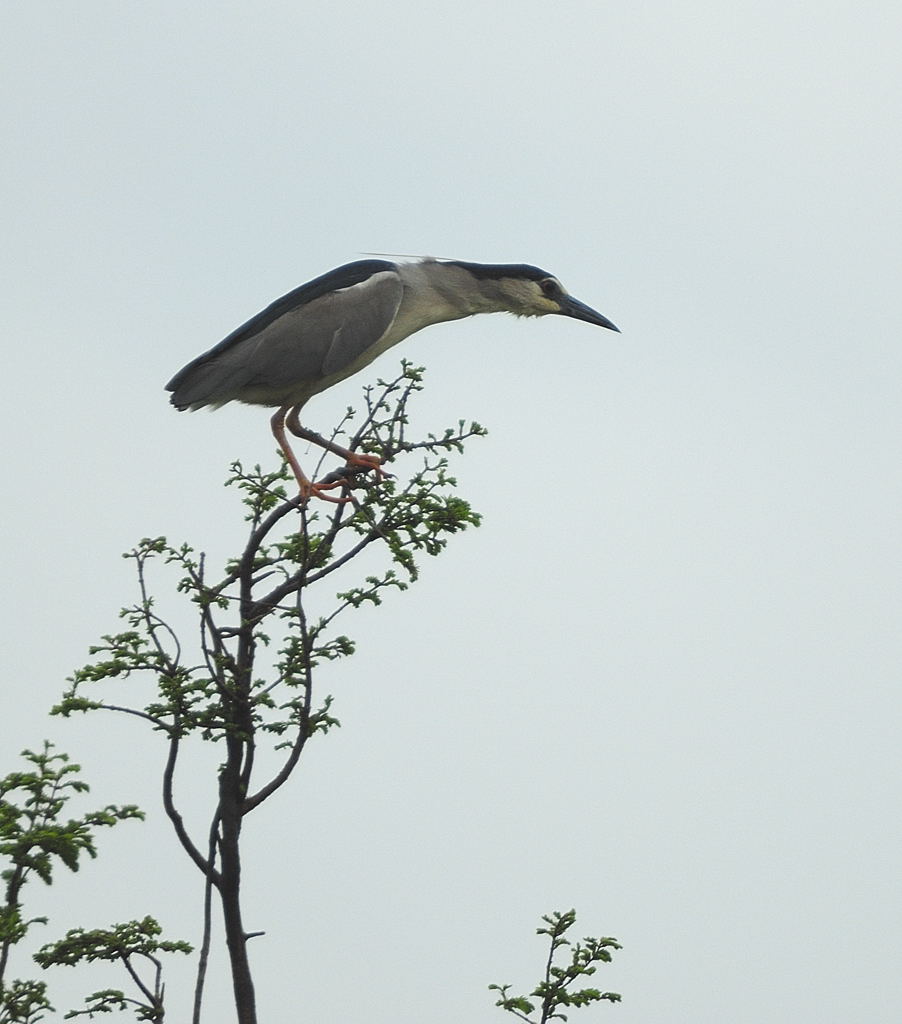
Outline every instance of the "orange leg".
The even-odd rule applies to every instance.
[[[381,459],[375,455],[364,453],[355,453],[320,435],[302,426],[299,420],[299,406],[294,406],[287,410],[287,415],[283,416],[283,421],[293,435],[323,448],[344,459],[347,465],[354,466],[366,471],[374,470],[379,480],[385,475],[381,468]]]
[[[350,498],[337,498],[322,492],[340,485],[339,483],[329,484],[318,484],[310,480],[303,471],[288,441],[285,433],[286,417],[291,407],[283,406],[271,417],[271,429],[295,476],[300,489],[301,496],[305,499],[315,495],[323,500],[341,504],[347,502]],[[296,410],[291,410],[296,418]]]

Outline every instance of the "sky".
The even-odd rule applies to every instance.
[[[275,462],[265,410],[232,405],[216,413],[176,414],[162,388],[175,371],[283,293],[333,267],[371,252],[538,264],[622,328],[620,336],[565,318],[486,317],[429,328],[307,406],[306,423],[326,431],[367,384],[408,358],[428,368],[418,413],[425,430],[475,418],[490,430],[453,464],[463,494],[485,516],[483,527],[455,538],[411,590],[346,624],[360,650],[320,679],[343,728],[309,747],[295,780],[247,825],[246,908],[261,1020],[376,1023],[500,1021],[488,983],[528,990],[540,978],[545,950],[534,931],[542,914],[576,907],[578,935],[614,935],[625,947],[595,980],[624,999],[571,1015],[623,1024],[897,1021],[902,997],[900,678],[902,416],[899,6],[893,2],[475,3],[77,3],[8,0],[0,9],[2,264],[4,327],[2,622],[6,698],[0,718],[0,775],[19,768],[18,752],[49,737],[84,767],[94,804],[139,802],[149,818],[100,836],[98,861],[30,896],[29,912],[52,916],[36,941],[153,912],[169,935],[198,941],[202,888],[159,810],[160,742],[131,721],[96,716],[65,722],[46,713],[136,589],[122,553],[148,534],[188,541],[221,563],[243,537],[241,508],[222,484],[231,460]],[[121,978],[60,970],[45,977],[60,1011]],[[183,779],[182,800],[201,816],[214,788],[202,757]],[[173,1021],[189,1019],[191,967],[174,963],[166,993]],[[208,1020],[233,1019],[222,950],[212,968]]]

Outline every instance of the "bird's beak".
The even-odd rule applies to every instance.
[[[559,300],[560,314],[577,319],[612,330],[619,333],[619,328],[610,320],[587,305],[568,295]]]

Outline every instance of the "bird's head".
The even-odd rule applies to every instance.
[[[615,331],[620,331],[609,319],[570,295],[555,276],[539,268],[523,264],[477,264],[454,261],[455,265],[468,271],[476,280],[476,286],[480,294],[486,301],[494,304],[496,309],[508,311],[518,316],[541,316],[552,314],[567,316]]]

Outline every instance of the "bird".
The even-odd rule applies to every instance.
[[[178,371],[165,386],[177,410],[215,409],[233,401],[277,409],[271,418],[271,430],[298,483],[301,497],[341,501],[324,493],[336,483],[317,483],[305,475],[288,441],[286,430],[345,459],[348,466],[379,473],[381,462],[376,455],[354,453],[302,426],[298,415],[309,399],[360,371],[388,349],[425,327],[482,313],[505,312],[527,317],[559,314],[614,331],[620,331],[609,319],[570,295],[554,275],[529,264],[485,264],[428,257],[407,263],[367,258],[338,267],[288,292]]]

